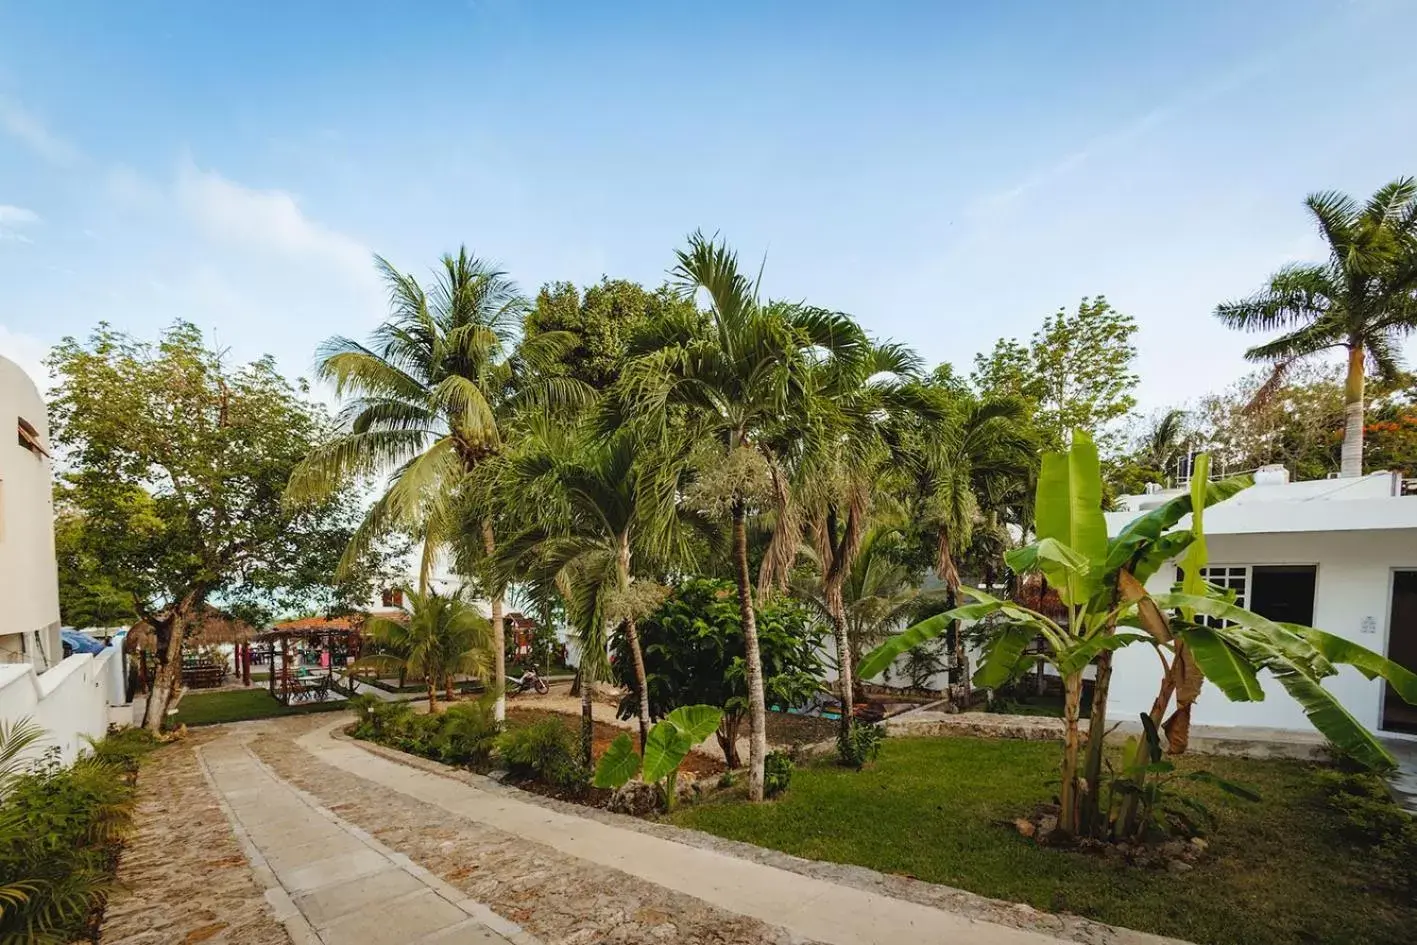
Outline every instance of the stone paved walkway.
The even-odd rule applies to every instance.
[[[702,835],[533,796],[470,774],[337,736],[343,721],[313,715],[218,727],[175,755],[186,755],[188,788],[198,795],[203,764],[208,778],[205,826],[224,818],[222,804],[233,825],[219,841],[202,835],[242,893],[229,901],[266,938],[240,937],[223,924],[209,940],[284,945],[385,942],[591,945],[591,943],[711,943],[711,945],[899,945],[932,941],[951,945],[1057,945],[1060,939],[1097,945],[1159,945],[1167,940],[1066,917],[1057,917],[908,879],[880,876],[854,867],[814,863]],[[137,908],[116,916],[111,910],[104,942],[140,943],[204,941],[205,933],[180,930],[139,938],[112,938],[116,918],[132,927]],[[170,835],[167,849],[183,852],[192,844]],[[170,902],[147,902],[164,914],[178,909]],[[286,924],[289,937],[267,915],[272,912]]]
[[[452,945],[538,945],[533,937],[342,819],[272,773],[248,748],[240,732],[233,732],[197,751],[213,787],[220,793],[224,808],[274,911],[294,941],[332,945]]]

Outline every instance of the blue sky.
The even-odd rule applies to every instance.
[[[316,343],[334,332],[363,336],[381,316],[384,298],[368,261],[374,251],[418,273],[461,242],[507,269],[529,293],[551,278],[588,283],[605,274],[659,283],[675,246],[694,228],[721,231],[754,263],[765,254],[768,293],[852,312],[876,335],[912,343],[928,360],[966,366],[1001,335],[1025,336],[1054,309],[1099,292],[1139,320],[1143,406],[1185,400],[1237,377],[1248,338],[1222,330],[1210,316],[1215,302],[1254,290],[1275,267],[1319,251],[1301,205],[1306,192],[1334,188],[1365,196],[1387,179],[1417,172],[1417,61],[1410,49],[1411,0],[1147,3],[541,3],[489,0],[441,4],[0,2],[0,351],[33,367],[49,343],[105,320],[144,336],[179,317],[197,322],[242,360],[270,351],[290,374],[308,372]]]

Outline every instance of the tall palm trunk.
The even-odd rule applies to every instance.
[[[829,580],[825,595],[827,607],[833,626],[838,667],[838,690],[841,703],[839,726],[843,739],[850,739],[854,713],[854,691],[853,666],[849,632],[845,616],[845,610],[840,580]]]
[[[592,699],[593,683],[589,678],[582,676],[581,681],[581,742],[582,758],[586,771],[593,771],[593,750],[594,736],[593,703]]]
[[[430,715],[435,713],[437,708],[437,687],[436,680],[431,674],[425,677]]]
[[[1365,349],[1361,343],[1352,343],[1349,347],[1348,364],[1345,385],[1345,429],[1341,455],[1341,476],[1345,478],[1361,477],[1363,472],[1365,370]]]
[[[763,800],[766,747],[766,717],[763,675],[753,602],[746,537],[746,506],[742,498],[734,501],[732,509],[732,532],[734,561],[744,642],[750,723],[748,796],[750,801],[757,802]]]
[[[641,754],[645,752],[651,720],[646,669],[635,615],[629,612],[625,621],[625,631],[630,647],[638,699],[638,718]],[[618,557],[619,581],[621,589],[628,589],[630,582],[630,555],[629,536],[627,531],[620,536]]]
[[[953,555],[949,532],[945,524],[937,528],[937,549],[936,572],[946,584],[949,607],[958,606],[958,592],[962,584]],[[971,701],[971,683],[965,644],[959,621],[955,621],[952,626],[954,664],[959,681],[956,685],[961,709],[967,709]]]
[[[1078,761],[1080,742],[1078,726],[1082,683],[1082,676],[1080,672],[1068,675],[1064,680],[1065,692],[1064,718],[1065,726],[1065,740],[1061,774],[1059,829],[1069,836],[1075,836],[1078,831]]]
[[[490,602],[491,619],[494,651],[492,690],[495,694],[494,711],[494,719],[498,722],[504,722],[506,717],[506,697],[505,690],[506,674],[504,618],[503,614],[504,602],[502,591],[498,589],[494,594]],[[483,521],[482,526],[484,550],[489,557],[495,552],[495,542],[491,521]]]

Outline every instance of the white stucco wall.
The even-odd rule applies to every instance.
[[[50,459],[38,456],[18,443],[17,420],[22,418],[35,428],[44,444],[49,445],[47,411],[36,385],[18,365],[0,356],[0,602],[0,659],[13,662],[20,650],[17,634],[27,634],[32,644],[34,631],[43,631],[43,645],[54,665],[63,659],[59,641],[59,610],[53,527],[53,506]],[[49,668],[37,656],[37,669]]]
[[[1314,626],[1386,654],[1393,569],[1417,569],[1417,531],[1411,528],[1355,531],[1295,532],[1279,534],[1216,534],[1206,528],[1210,565],[1316,565]],[[1266,673],[1260,675],[1267,698],[1256,703],[1231,703],[1215,686],[1207,684],[1193,711],[1193,723],[1206,725],[1255,726],[1300,729],[1312,728],[1296,702]],[[1149,709],[1160,682],[1160,667],[1152,648],[1137,644],[1117,652],[1109,699],[1109,715],[1114,719],[1131,718]],[[1381,680],[1368,681],[1350,667],[1340,667],[1340,674],[1324,682],[1361,724],[1378,730],[1384,688]],[[1175,578],[1174,567],[1164,567],[1147,585],[1154,593],[1167,591]],[[1388,500],[1390,509],[1401,505],[1412,500]]]
[[[122,659],[116,647],[108,647],[99,655],[79,654],[63,660],[58,666],[38,675],[29,664],[0,664],[0,718],[9,723],[28,717],[46,731],[45,738],[31,754],[37,754],[50,746],[57,746],[65,763],[71,762],[88,746],[84,736],[99,738],[107,732],[110,719],[110,705],[123,702],[123,678],[114,668]]]

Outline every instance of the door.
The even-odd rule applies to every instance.
[[[1388,658],[1417,673],[1417,570],[1394,571],[1388,637]],[[1417,706],[1408,705],[1390,686],[1385,685],[1382,728],[1388,731],[1417,734]]]

